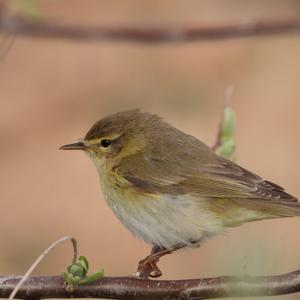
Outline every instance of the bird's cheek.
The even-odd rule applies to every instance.
[[[97,152],[99,151],[91,151],[91,150],[87,152],[88,155],[97,167],[101,167],[104,163],[106,159],[104,154],[102,153]]]

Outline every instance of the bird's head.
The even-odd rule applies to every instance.
[[[65,150],[82,150],[88,153],[94,162],[101,162],[106,159],[116,160],[126,156],[131,155],[144,150],[144,149],[151,139],[150,135],[157,131],[158,127],[161,122],[159,117],[150,113],[142,112],[138,109],[116,113],[97,121],[87,133],[84,138],[74,143],[65,145],[59,148]]]

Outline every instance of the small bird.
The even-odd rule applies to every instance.
[[[183,132],[164,121],[156,115],[136,109],[117,113],[100,120],[93,125],[84,138],[75,143],[62,146],[61,150],[83,150],[88,154],[94,163],[98,172],[103,193],[107,203],[121,222],[135,237],[153,245],[151,254],[139,262],[138,273],[140,277],[160,277],[161,272],[157,265],[159,258],[181,248],[199,246],[208,239],[223,232],[226,228],[240,225],[247,222],[265,219],[300,216],[300,204],[296,198],[285,192],[282,187],[264,179],[232,162],[216,154],[205,144],[196,138]]]

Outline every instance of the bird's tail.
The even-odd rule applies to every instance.
[[[266,219],[270,219],[300,216],[300,202],[296,201],[296,198],[294,201],[278,200],[254,199],[239,199],[235,201],[236,205],[240,207],[240,210],[236,210],[236,212],[228,215],[227,216],[224,221],[225,226],[232,227],[238,226],[244,223]],[[232,200],[231,203],[232,206]]]
[[[261,211],[265,214],[267,218],[274,218],[289,217],[300,216],[300,202],[296,201],[273,200],[250,200],[254,202],[255,202],[254,208],[256,206],[257,210]]]

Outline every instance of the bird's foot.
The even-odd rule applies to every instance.
[[[179,243],[167,249],[168,248],[163,248],[156,245],[153,245],[152,250],[150,255],[140,261],[135,276],[140,279],[157,278],[163,275],[157,264],[158,263],[160,258],[184,247],[186,247],[186,244]]]
[[[162,273],[157,264],[159,260],[156,255],[150,255],[140,261],[137,270],[136,275],[137,277],[142,279],[155,278],[162,276]]]

